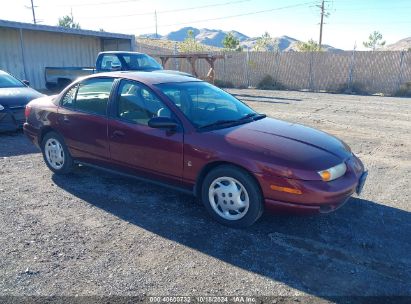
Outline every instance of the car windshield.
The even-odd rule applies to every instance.
[[[24,87],[24,84],[9,74],[1,73],[0,76],[0,88],[7,88],[20,87]]]
[[[171,101],[177,105],[187,118],[196,128],[203,129],[211,127],[223,128],[235,124],[240,124],[250,122],[251,117],[261,116],[246,105],[226,92],[206,82],[185,82],[183,83],[172,83],[158,84],[157,86]]]
[[[120,56],[125,60],[123,61],[127,64],[126,69],[128,70],[161,70],[163,69],[161,65],[153,58],[145,54],[124,54]]]

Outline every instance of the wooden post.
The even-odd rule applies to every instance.
[[[179,59],[177,58],[182,58],[187,59],[191,66],[191,71],[192,75],[198,78],[199,76],[196,70],[196,63],[198,59],[205,59],[208,63],[210,66],[210,68],[207,74],[207,80],[212,83],[214,84],[215,82],[215,61],[218,59],[222,59],[226,57],[223,55],[200,54],[199,54],[181,54],[175,53],[177,54],[161,55],[152,55],[160,58],[163,66],[164,68],[170,58]]]
[[[187,59],[191,65],[192,72],[192,76],[193,75],[197,78],[198,78],[198,74],[197,74],[195,65],[197,58],[193,56],[189,56],[188,58],[187,56]]]
[[[210,67],[209,72],[207,74],[207,80],[213,84],[215,83],[215,73],[214,64],[216,60],[216,58],[212,57],[210,58],[205,58],[208,63],[209,63]]]
[[[163,68],[165,68],[165,66],[169,58],[170,57],[164,57],[160,56],[160,60],[161,58]]]

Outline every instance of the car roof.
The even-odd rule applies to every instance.
[[[98,77],[110,77],[128,79],[138,81],[147,84],[152,85],[164,83],[194,82],[202,82],[202,80],[193,77],[181,75],[158,72],[152,71],[154,72],[130,71],[117,71],[113,72],[107,72],[94,74],[91,76],[87,77],[87,79]]]

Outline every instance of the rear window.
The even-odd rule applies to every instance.
[[[84,81],[69,89],[62,99],[62,106],[75,110],[100,115],[106,115],[107,111],[107,106],[114,79],[110,78],[92,78]]]

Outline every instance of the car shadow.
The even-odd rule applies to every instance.
[[[9,157],[22,155],[36,153],[40,152],[29,140],[24,134],[22,130],[10,132],[0,132],[0,157]]]
[[[157,186],[84,167],[80,167],[67,176],[53,175],[52,179],[56,185],[84,201],[110,213],[122,220],[235,266],[289,286],[305,293],[338,302],[348,303],[338,296],[395,295],[411,295],[411,213],[363,199],[353,198],[343,207],[331,214],[305,217],[301,216],[282,216],[266,214],[254,225],[247,229],[231,229],[218,224],[209,218],[205,210],[193,197]]]

